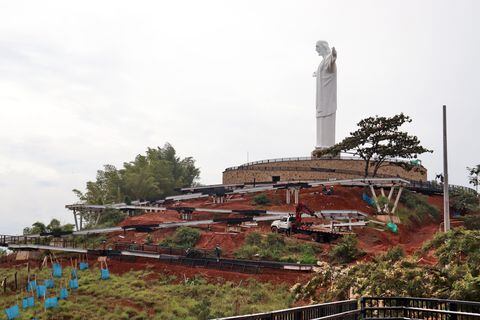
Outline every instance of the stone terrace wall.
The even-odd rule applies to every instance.
[[[346,179],[359,178],[363,177],[364,167],[364,161],[356,159],[310,159],[306,160],[292,160],[261,163],[238,167],[234,169],[226,169],[223,173],[223,184],[229,184],[251,182],[255,181],[260,182],[272,181],[273,176],[280,177],[280,181],[313,180],[342,179]],[[409,171],[399,166],[397,162],[389,162],[388,165],[380,168],[377,174],[378,177],[398,177],[410,180],[421,181],[427,181],[427,170],[422,166],[418,166]]]

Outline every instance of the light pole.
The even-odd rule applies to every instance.
[[[449,204],[449,195],[448,172],[448,167],[447,144],[447,124],[446,105],[443,105],[443,157],[444,183],[443,187],[444,199],[444,231],[447,232],[450,230],[450,225]]]

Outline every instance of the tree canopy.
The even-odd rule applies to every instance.
[[[401,125],[412,122],[410,117],[401,113],[392,117],[382,117],[376,116],[366,118],[357,123],[358,128],[342,141],[335,145],[329,148],[315,151],[313,155],[318,156],[332,155],[335,156],[343,152],[350,152],[362,158],[365,162],[365,169],[364,174],[366,178],[370,175],[370,167],[373,167],[372,176],[375,177],[380,167],[386,164],[385,161],[392,158],[415,159],[418,155],[432,151],[421,146],[418,137],[410,135],[406,132],[400,130]],[[414,167],[404,163],[402,165],[407,169]]]
[[[128,203],[133,200],[157,200],[175,194],[175,188],[191,186],[198,180],[200,171],[195,165],[195,160],[191,157],[186,157],[182,159],[177,156],[175,149],[168,143],[162,147],[152,148],[148,148],[145,155],[137,155],[133,161],[124,163],[123,168],[119,169],[112,165],[105,165],[103,169],[97,171],[96,181],[87,181],[85,193],[75,189],[72,191],[83,201],[90,204],[104,204],[125,202]]]
[[[74,226],[72,225],[74,224],[68,224],[62,225],[60,221],[54,218],[54,220],[53,218],[47,226],[43,223],[38,221],[32,224],[32,225],[33,226],[24,228],[23,233],[25,235],[38,234],[49,233],[68,232],[73,231]]]

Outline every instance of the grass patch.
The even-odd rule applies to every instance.
[[[56,319],[155,319],[207,319],[242,314],[268,311],[290,307],[294,301],[286,286],[267,283],[260,283],[253,280],[237,284],[221,281],[215,284],[210,283],[199,277],[183,280],[180,284],[175,277],[158,274],[148,270],[140,271],[133,271],[120,275],[112,275],[110,280],[100,281],[100,272],[97,268],[79,272],[79,281],[80,287],[76,293],[72,293],[68,300],[60,302],[60,307],[45,313],[38,302],[36,308],[26,311],[22,311],[22,319],[29,319],[35,314],[41,318]],[[5,295],[0,293],[0,310],[15,304],[22,295],[9,292]],[[13,275],[14,269],[0,269],[0,276]],[[37,272],[39,278],[48,277],[49,269]],[[57,289],[59,281],[55,280]]]

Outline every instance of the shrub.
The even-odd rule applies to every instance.
[[[258,205],[266,205],[270,204],[270,201],[268,197],[264,194],[259,194],[253,198],[253,204]]]
[[[406,211],[399,208],[398,214],[401,219],[405,220],[404,223],[409,223],[408,218],[413,217],[421,221],[427,218],[432,218],[436,220],[440,217],[440,211],[435,207],[428,203],[427,197],[407,190],[403,190],[401,197],[401,203],[406,207]]]
[[[334,262],[343,264],[352,262],[364,253],[358,249],[357,246],[358,241],[356,235],[345,235],[339,242],[339,243],[332,248],[329,254],[330,259]]]
[[[480,216],[478,215],[470,215],[464,217],[464,225],[466,229],[471,230],[480,230]]]
[[[168,237],[159,244],[163,246],[168,246],[182,248],[193,248],[200,238],[200,231],[197,229],[189,227],[179,227],[176,231],[172,237]]]
[[[246,244],[249,245],[255,245],[257,246],[261,244],[262,240],[262,236],[260,233],[256,232],[252,232],[252,233],[247,234],[245,241]]]
[[[387,251],[387,252],[380,257],[382,260],[391,262],[395,262],[401,260],[404,256],[405,258],[405,254],[403,250],[400,246],[395,246]]]
[[[144,243],[148,245],[152,244],[153,241],[151,233],[150,235],[149,233],[145,239],[145,242]]]
[[[385,208],[388,208],[390,211],[393,207],[392,204],[386,196],[381,195],[377,197],[377,203],[380,209],[380,213],[379,211],[378,214],[385,214]]]
[[[264,237],[257,233],[252,233],[246,236],[245,244],[234,253],[237,258],[244,259],[251,259],[257,257],[264,259],[275,261],[292,262],[299,262],[307,264],[313,264],[317,262],[316,254],[321,251],[317,245],[312,243],[304,243],[291,239],[286,240],[282,235],[275,233],[271,233]]]
[[[316,264],[317,260],[318,260],[314,255],[306,253],[307,254],[303,254],[300,259],[299,262],[303,264]]]
[[[464,214],[478,210],[478,195],[473,192],[469,192],[459,189],[454,189],[450,194],[450,205],[457,213]]]
[[[235,253],[235,257],[239,258],[240,259],[252,259],[260,252],[260,248],[258,247],[259,246],[246,244],[238,249]]]

